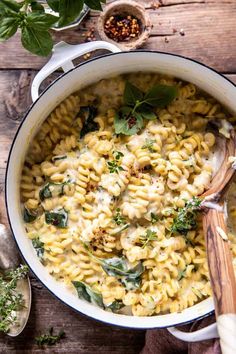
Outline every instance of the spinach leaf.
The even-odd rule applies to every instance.
[[[29,210],[28,208],[24,207],[23,216],[23,218],[26,223],[30,223],[36,220],[36,219],[38,215],[38,214],[37,210]]]
[[[160,219],[157,214],[151,212],[150,217],[151,215],[151,223],[154,224],[155,223]]]
[[[77,291],[78,295],[78,297],[96,305],[102,308],[104,308],[104,306],[102,296],[100,293],[94,291],[90,286],[83,282],[79,281],[72,281],[72,283],[75,287]]]
[[[36,238],[32,240],[32,244],[36,251],[37,255],[40,259],[41,260],[43,259],[44,253],[44,243],[40,241],[39,237]]]
[[[93,10],[102,11],[102,7],[100,2],[106,3],[106,0],[101,1],[97,0],[84,0],[84,2],[89,8]]]
[[[109,303],[108,307],[107,305],[106,308],[111,310],[112,312],[116,312],[120,310],[121,308],[125,306],[122,301],[118,300],[113,301],[110,305]]]
[[[94,120],[97,114],[97,108],[93,106],[83,106],[85,107],[81,107],[78,116],[82,118],[83,122],[83,126],[80,133],[80,138],[81,138],[87,134],[87,133],[95,131],[99,129],[99,125]]]
[[[59,228],[65,228],[67,227],[68,219],[68,212],[63,208],[56,211],[51,211],[53,212],[46,211],[45,214],[45,220],[47,224],[50,224],[55,226]]]

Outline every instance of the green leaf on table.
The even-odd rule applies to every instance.
[[[58,25],[61,27],[67,25],[75,20],[79,15],[83,8],[84,1],[72,0],[60,0],[59,7],[59,12],[60,18],[58,22]]]
[[[38,12],[43,12],[45,11],[43,5],[42,5],[36,1],[32,1],[30,4],[31,8],[32,11],[35,12],[33,11]]]
[[[125,85],[124,93],[123,97],[123,101],[125,105],[131,106],[135,106],[136,102],[138,101],[142,101],[144,95],[142,91],[140,90],[135,86],[129,82],[127,81]]]
[[[1,0],[0,3],[0,10],[3,10],[7,12],[19,12],[23,5],[24,5],[24,1],[20,2],[17,2],[13,0]]]
[[[153,86],[145,95],[143,100],[144,102],[152,107],[157,107],[162,108],[166,106],[172,102],[177,96],[178,91],[176,87],[175,86],[171,86],[160,84]]]
[[[102,11],[102,9],[101,2],[105,3],[107,1],[93,0],[84,0],[84,2],[89,8],[93,10]]]
[[[77,291],[78,297],[96,305],[102,308],[104,308],[103,300],[102,295],[98,292],[94,291],[89,285],[83,282],[79,281],[72,281],[72,283],[76,289]]]
[[[59,8],[60,2],[59,0],[47,0],[47,3],[52,10],[56,12],[59,12]]]
[[[8,39],[13,36],[16,32],[18,28],[19,24],[19,20],[17,17],[13,16],[12,17],[8,16],[10,17],[2,18],[0,21],[0,41],[3,41]]]
[[[29,26],[24,26],[22,29],[21,40],[23,47],[28,50],[32,53],[41,56],[45,56],[49,55],[53,47],[53,42],[50,33],[45,30],[37,30]]]
[[[58,17],[49,14],[36,12],[32,12],[26,15],[25,21],[27,21],[27,26],[33,28],[34,30],[45,31],[43,30],[48,30],[54,23],[58,21]]]
[[[35,338],[36,343],[39,347],[43,347],[45,345],[51,346],[56,344],[57,343],[63,338],[65,337],[65,332],[62,330],[61,329],[57,335],[56,336],[53,332],[53,327],[51,327],[48,334],[42,334],[39,336]]]
[[[56,210],[58,211],[46,211],[45,214],[45,220],[47,224],[50,224],[59,228],[65,228],[67,227],[68,219],[68,212],[63,208],[61,209]]]

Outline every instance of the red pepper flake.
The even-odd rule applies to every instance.
[[[141,31],[141,27],[140,22],[137,18],[131,15],[123,15],[125,16],[117,15],[113,15],[115,16],[110,16],[106,21],[104,25],[104,30],[107,36],[117,42],[128,41],[132,39],[136,38],[140,35]]]
[[[134,116],[132,116],[128,119],[128,124],[130,130],[135,124],[136,124],[137,120]]]

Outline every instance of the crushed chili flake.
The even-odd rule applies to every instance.
[[[132,118],[131,116],[128,120],[128,124],[129,128],[132,128],[136,123],[137,119],[136,118],[132,116]]]
[[[113,15],[115,16],[110,16],[106,21],[104,25],[104,30],[107,36],[117,42],[128,41],[132,39],[136,38],[140,35],[141,31],[141,27],[140,22],[137,18],[131,15]]]

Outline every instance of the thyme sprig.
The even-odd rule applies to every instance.
[[[17,282],[26,276],[28,271],[28,267],[24,265],[20,265],[19,267],[14,270],[0,274],[0,331],[8,332],[11,326],[17,324],[17,317],[16,312],[21,310],[24,306],[24,299],[22,294],[17,291]]]
[[[193,197],[191,200],[187,201],[184,207],[183,208],[179,208],[177,212],[177,216],[174,218],[173,223],[171,227],[171,233],[176,234],[174,233],[179,233],[186,236],[189,231],[195,229],[197,226],[197,218],[199,211],[200,213],[200,207],[201,201],[198,197]]]
[[[58,334],[57,335],[53,334],[53,327],[51,327],[48,334],[43,334],[35,338],[35,340],[38,346],[43,347],[41,346],[47,345],[51,346],[55,344],[61,340],[61,339],[65,337],[65,333],[64,330],[60,330]]]

